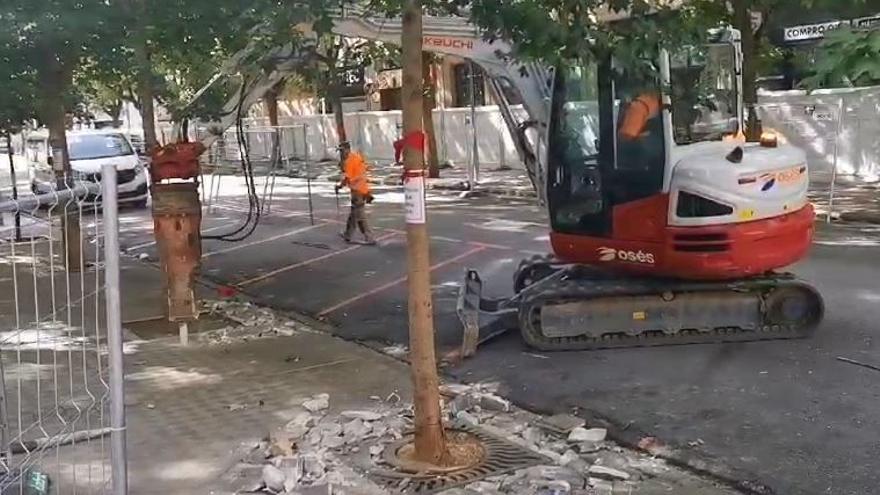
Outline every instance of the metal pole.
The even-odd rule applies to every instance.
[[[473,189],[479,179],[479,157],[476,116],[476,66],[472,60],[469,60],[470,86],[472,141],[472,158],[471,169],[468,175],[469,183],[469,189]]]
[[[840,141],[843,125],[844,114],[845,110],[844,98],[842,95],[839,100],[838,113],[838,117],[833,159],[832,171],[829,195],[829,205],[826,219],[826,223],[831,223],[833,214],[833,206],[837,173]]]
[[[504,132],[499,130],[504,129],[504,122],[499,111],[499,118],[500,122],[497,128],[499,129],[498,135],[499,149],[499,169],[504,169],[506,166],[506,153],[505,147]]]
[[[441,129],[440,131],[442,152],[441,153],[442,158],[442,162],[448,162],[449,158],[448,145],[446,131],[446,115],[448,110],[444,103],[444,105],[441,109],[440,117],[440,125]]]
[[[120,292],[120,251],[118,233],[117,172],[114,165],[108,164],[102,167],[102,197],[105,252],[105,289],[107,329],[108,335],[110,397],[111,451],[112,486],[114,495],[126,495],[128,491],[126,440],[126,424],[125,411],[122,326]]]
[[[306,164],[308,204],[309,210],[310,224],[315,226],[313,204],[311,185],[311,167],[309,159],[308,145],[307,141],[308,133],[308,128],[307,124],[303,124],[304,160]]]
[[[14,163],[14,157],[12,139],[12,133],[7,131],[7,149],[9,164],[10,176],[12,188],[12,200],[18,200],[17,178]],[[14,241],[21,241],[21,216],[19,211],[14,212]]]

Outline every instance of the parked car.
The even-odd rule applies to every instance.
[[[148,199],[148,180],[141,157],[137,154],[127,136],[118,130],[102,129],[103,130],[71,131],[67,133],[68,150],[71,168],[74,179],[94,182],[99,182],[101,178],[101,167],[109,162],[117,167],[118,196],[120,203],[132,204],[138,207],[145,207]],[[51,192],[55,187],[56,181],[50,158],[47,132],[43,130],[28,134],[25,146],[31,189],[36,193]]]

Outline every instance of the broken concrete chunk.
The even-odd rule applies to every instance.
[[[447,407],[452,414],[456,414],[461,411],[467,411],[471,409],[476,403],[475,399],[471,396],[466,394],[457,395],[449,402]]]
[[[301,412],[284,426],[284,430],[294,439],[300,439],[308,433],[314,422],[314,418],[308,412]]]
[[[455,383],[441,384],[439,390],[442,395],[451,396],[455,396],[466,395],[473,391],[473,387],[469,385]]]
[[[466,488],[475,492],[482,494],[493,494],[497,493],[500,484],[486,481],[476,481],[466,486]]]
[[[353,419],[344,425],[342,429],[343,435],[346,444],[356,443],[362,440],[366,435],[370,433],[372,429],[371,426],[361,419]]]
[[[346,438],[339,436],[331,436],[327,437],[325,436],[322,441],[321,445],[329,449],[334,449],[338,448],[342,446],[346,443]]]
[[[531,426],[526,428],[522,431],[522,435],[523,439],[530,443],[534,444],[538,444],[544,441],[544,436],[542,432],[539,428]]]
[[[374,445],[370,447],[369,448],[369,452],[371,456],[378,456],[382,454],[385,448],[383,445]]]
[[[479,492],[470,489],[457,487],[457,488],[448,489],[438,493],[438,495],[479,495]]]
[[[302,406],[310,412],[315,413],[329,408],[329,394],[323,393],[322,394],[318,394],[307,400],[303,402]]]
[[[551,450],[547,449],[543,449],[539,448],[537,452],[541,455],[545,456],[551,460],[556,464],[560,464],[561,455]]]
[[[313,481],[321,479],[325,473],[325,463],[315,455],[304,455],[302,458],[302,469],[303,475]]]
[[[395,345],[393,346],[389,346],[382,349],[382,352],[387,355],[400,359],[405,358],[408,353],[407,347],[399,345]]]
[[[589,473],[596,476],[614,479],[628,480],[631,476],[626,472],[613,468],[597,464],[593,464],[589,469]]]
[[[585,423],[584,419],[568,414],[557,414],[541,419],[539,422],[540,426],[553,432],[562,435],[568,435],[573,429],[584,427]]]
[[[580,456],[576,452],[572,450],[568,450],[560,457],[559,464],[562,466],[567,466],[579,460],[580,460]]]
[[[293,336],[297,333],[295,329],[290,327],[284,326],[286,327],[275,327],[274,330],[275,333],[280,336],[287,336],[285,337]]]
[[[333,485],[328,483],[323,484],[310,486],[308,487],[302,487],[297,490],[293,495],[330,495],[338,493],[344,493],[334,490]]]
[[[377,412],[372,411],[360,410],[349,410],[341,413],[341,417],[348,419],[358,419],[369,422],[374,421],[381,419],[383,415]]]
[[[263,467],[262,474],[262,480],[267,489],[274,493],[279,493],[285,490],[284,485],[286,478],[283,472],[273,465],[268,464]]]
[[[455,414],[455,418],[460,421],[472,425],[479,425],[479,419],[466,411],[460,411]]]
[[[538,489],[538,494],[543,495],[568,495],[571,491],[571,485],[568,481],[562,480],[533,480],[529,483],[532,487]]]
[[[269,456],[272,457],[293,456],[296,448],[296,444],[295,439],[291,438],[291,434],[286,432],[273,432],[270,436]]]
[[[602,442],[581,442],[577,444],[578,452],[582,454],[598,452],[602,447]]]
[[[511,408],[510,402],[501,397],[491,393],[484,393],[479,395],[479,403],[480,407],[488,411],[505,412],[509,412]]]
[[[612,495],[614,491],[614,485],[612,482],[604,480],[590,477],[588,480],[588,484],[595,490],[596,495]]]
[[[568,440],[570,442],[599,442],[604,440],[607,435],[607,430],[604,428],[597,428],[587,429],[580,427],[576,427],[569,433]]]

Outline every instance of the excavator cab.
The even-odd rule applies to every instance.
[[[719,41],[702,47],[686,47],[674,53],[660,51],[662,59],[645,70],[635,71],[617,66],[611,59],[556,68],[548,132],[547,181],[547,199],[553,231],[560,233],[603,238],[614,238],[614,211],[617,207],[664,193],[673,164],[670,151],[676,147],[707,141],[720,141],[739,132],[741,125],[736,43]]]

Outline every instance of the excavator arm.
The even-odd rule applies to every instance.
[[[552,74],[545,67],[532,63],[520,63],[512,57],[510,45],[501,40],[486,40],[480,33],[479,29],[462,18],[423,16],[423,51],[469,59],[481,68],[488,77],[490,90],[499,107],[502,118],[512,138],[518,153],[542,202],[545,194],[545,165],[541,150],[546,149],[544,145],[545,133],[549,119]],[[343,36],[399,44],[401,38],[402,18],[376,18],[356,10],[336,18],[332,31]],[[511,109],[510,94],[518,94],[528,117],[524,120],[519,120]],[[526,132],[533,127],[538,130],[531,140]]]
[[[504,122],[509,132],[542,203],[545,195],[545,133],[548,124],[552,74],[548,69],[537,64],[517,62],[511,55],[511,46],[503,41],[484,39],[477,28],[462,18],[424,16],[423,21],[423,51],[460,57],[472,61],[482,69],[488,78],[489,89],[498,105]],[[314,46],[298,47],[286,46],[277,49],[269,56],[277,61],[272,72],[263,72],[252,78],[243,78],[239,89],[225,106],[223,116],[214,128],[221,130],[231,127],[248,108],[259,101],[269,89],[286,77],[298,71],[313,52]],[[344,10],[334,16],[333,33],[341,36],[372,40],[392,44],[400,44],[402,23],[400,18],[373,17],[360,10]],[[225,74],[233,74],[250,49],[246,48],[232,59],[224,70]],[[512,111],[510,97],[517,93],[527,115],[525,120]],[[207,146],[217,139],[218,133],[211,133],[201,141]],[[215,78],[198,93],[197,97],[219,78]],[[530,136],[528,132],[531,128],[537,131]]]

